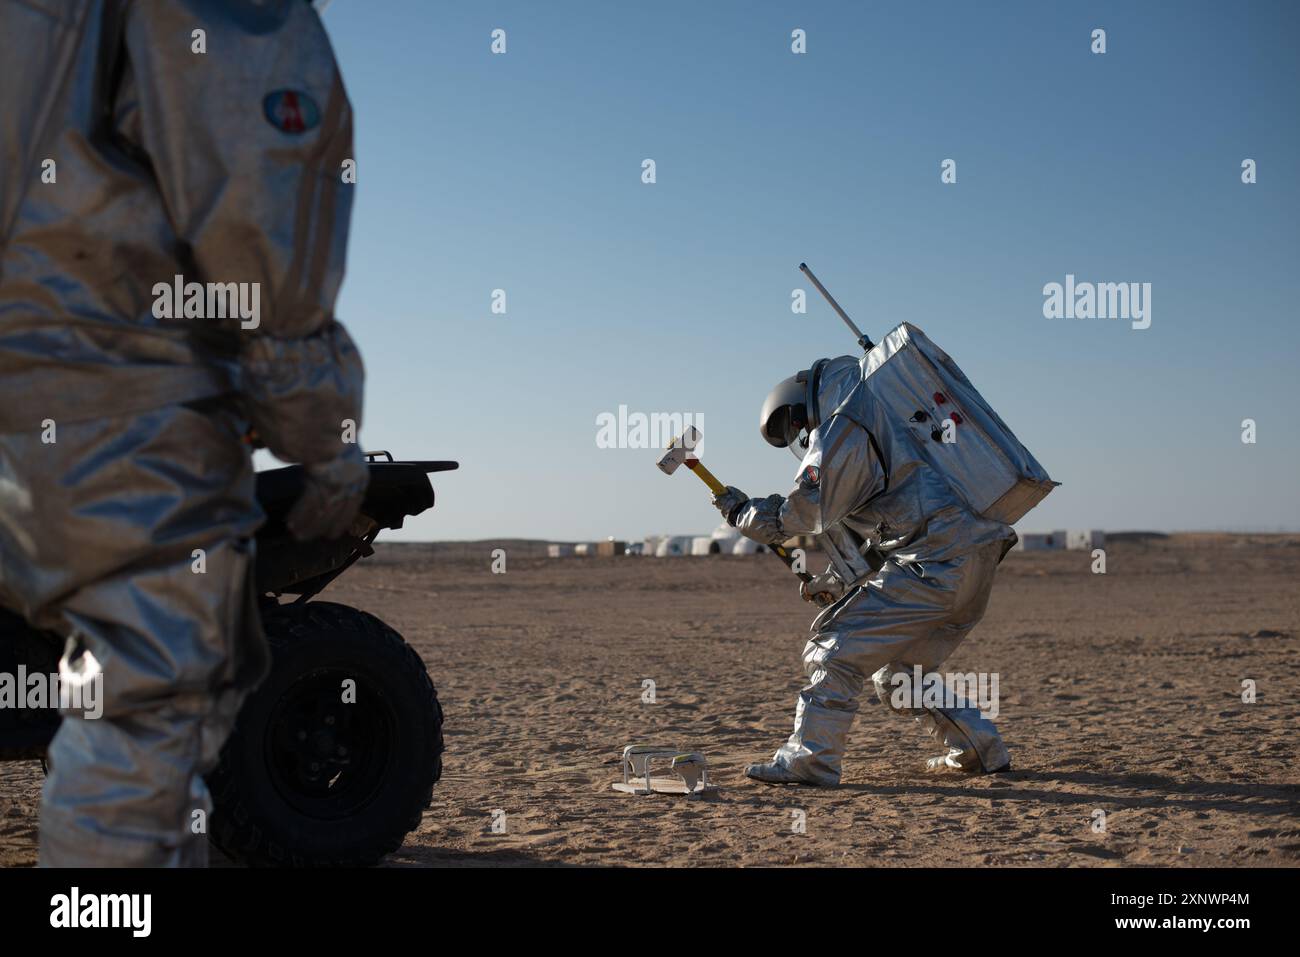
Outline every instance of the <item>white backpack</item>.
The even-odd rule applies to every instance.
[[[863,378],[872,395],[913,438],[922,457],[939,472],[972,510],[985,518],[1013,525],[1060,483],[1053,481],[946,353],[914,326],[903,322],[862,358]],[[945,430],[955,441],[943,441]]]

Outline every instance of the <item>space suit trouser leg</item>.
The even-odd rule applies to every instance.
[[[62,633],[68,641],[59,672],[63,688],[80,684],[80,712],[67,707],[49,751],[50,772],[42,794],[40,862],[56,866],[116,866],[202,863],[208,802],[201,773],[215,761],[243,696],[260,682],[269,663],[252,584],[255,532],[262,519],[249,452],[242,439],[247,424],[223,402],[202,409],[181,404],[119,416],[50,425],[49,431],[0,434],[0,599],[37,627]]]
[[[190,560],[109,579],[83,589],[64,611],[76,629],[59,667],[62,681],[100,682],[98,717],[67,712],[49,748],[50,769],[41,804],[40,866],[205,866],[212,805],[203,775],[214,766],[247,691],[233,686],[220,687],[243,616],[249,613],[247,588],[252,559],[251,542],[227,539],[204,550],[205,571],[196,573]]]
[[[911,714],[925,733],[943,747],[943,753],[927,762],[932,771],[947,768],[961,771],[990,773],[1010,768],[1010,756],[993,722],[959,693],[953,693],[943,706],[912,707],[911,687],[914,683],[914,672],[895,663],[883,667],[873,674],[872,679],[879,702],[897,713]]]
[[[796,706],[794,729],[789,739],[775,754],[772,762],[807,782],[828,786],[838,784],[841,774],[841,763],[847,736],[859,707],[859,698],[866,677],[854,655],[843,654],[843,647],[833,636],[815,637],[807,643],[803,657],[810,683],[801,690]],[[851,600],[851,594],[840,601]]]
[[[792,735],[774,756],[773,762],[812,784],[833,785],[839,782],[847,736],[858,708],[858,698],[868,677],[893,663],[932,669],[946,659],[983,614],[1001,548],[997,543],[944,563],[908,567],[889,560],[871,577],[821,613],[815,621],[802,658],[810,681],[800,693]],[[934,719],[948,733],[952,714]],[[960,713],[961,721],[968,722],[970,716]]]
[[[926,762],[930,770],[950,769],[978,773],[992,773],[1010,768],[1010,756],[996,726],[949,680],[941,680],[945,690],[942,705],[917,707],[917,696],[912,693],[920,670],[922,683],[926,680],[924,673],[940,666],[942,658],[930,665],[917,661],[893,661],[872,674],[872,680],[879,702],[897,713],[910,714],[926,734],[942,746],[944,752]],[[995,544],[969,556],[965,575],[957,587],[958,595],[957,608],[952,620],[937,630],[950,651],[958,646],[981,619],[987,606],[995,569],[1006,550]]]

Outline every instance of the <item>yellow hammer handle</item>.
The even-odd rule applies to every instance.
[[[726,491],[726,487],[697,459],[687,458],[685,463],[710,489],[716,495],[721,495]],[[789,566],[793,567],[794,556],[781,545],[772,545],[772,550]],[[827,593],[818,593],[816,600],[817,604],[824,607],[832,603],[834,599]],[[799,572],[797,577],[806,582],[811,581],[813,577],[806,572]]]
[[[696,475],[700,477],[715,495],[721,495],[726,491],[726,487],[697,459],[687,458],[685,463]]]

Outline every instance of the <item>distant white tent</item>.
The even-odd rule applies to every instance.
[[[725,524],[716,527],[709,536],[659,535],[646,536],[642,548],[642,554],[657,557],[726,555],[750,555],[763,551],[763,546],[743,536],[735,529]]]
[[[1088,550],[1105,547],[1105,533],[1101,530],[1069,530],[1066,547],[1072,550]]]
[[[721,554],[721,548],[716,540],[710,536],[697,536],[692,538],[690,554],[694,556],[707,556],[713,554]]]
[[[1067,540],[1067,533],[1062,530],[1040,533],[1024,532],[1018,533],[1019,539],[1012,550],[1027,551],[1050,550],[1065,549]]]
[[[663,537],[658,543],[654,553],[656,557],[669,557],[689,555],[691,551],[692,536],[675,535]]]
[[[711,536],[717,549],[716,553],[731,555],[742,555],[755,554],[763,550],[759,543],[745,537],[735,528],[723,522],[713,531]]]
[[[724,523],[713,530],[709,536],[697,536],[692,539],[691,555],[702,556],[733,553],[735,542],[742,538],[739,531]]]

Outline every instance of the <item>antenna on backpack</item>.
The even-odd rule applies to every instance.
[[[810,280],[852,332],[864,352],[870,351],[874,346],[871,340],[863,334],[837,302],[812,272],[806,263],[800,263],[799,268]]]

